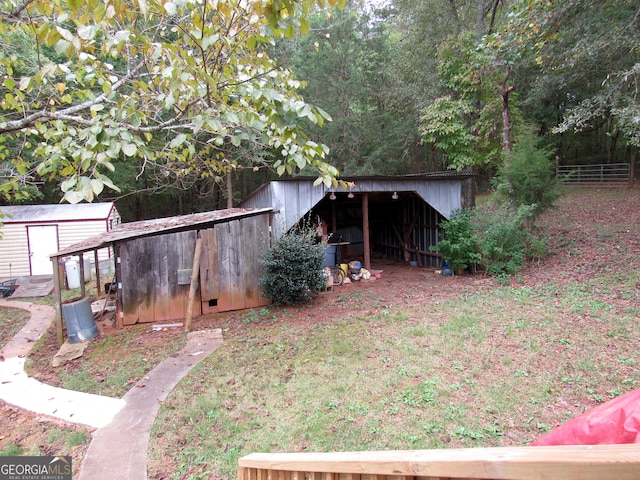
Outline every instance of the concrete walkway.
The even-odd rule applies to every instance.
[[[55,311],[52,307],[16,301],[2,300],[0,304],[2,306],[27,310],[31,313],[31,318],[27,323],[2,349],[1,354],[4,361],[0,363],[0,398],[6,402],[33,412],[96,428],[102,427],[110,422],[118,411],[127,404],[124,400],[62,389],[45,384],[27,376],[24,370],[26,356],[34,344],[48,329],[55,317]]]
[[[55,310],[51,307],[2,299],[0,306],[25,309],[31,311],[31,319],[1,351],[3,360],[0,364],[0,398],[8,403],[37,413],[96,428],[79,476],[80,480],[121,479],[133,480],[147,478],[146,458],[150,430],[161,403],[184,375],[223,343],[221,330],[196,331],[188,334],[186,347],[157,366],[120,399],[72,391],[50,386],[28,377],[24,371],[25,358],[35,341],[39,339],[50,326],[55,317]]]

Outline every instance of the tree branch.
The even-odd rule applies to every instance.
[[[82,117],[75,115],[94,106],[106,102],[108,98],[106,94],[102,93],[94,99],[56,111],[44,110],[37,111],[30,114],[21,119],[7,122],[4,127],[0,127],[0,134],[18,131],[34,125],[39,122],[48,122],[63,119],[87,125],[92,123]],[[113,84],[112,91],[116,91],[136,74],[145,64],[144,59],[131,71],[122,78]]]
[[[34,0],[27,0],[24,4],[20,6],[15,10],[8,12],[0,14],[0,17],[6,20],[10,20],[15,22],[22,20],[21,15]]]

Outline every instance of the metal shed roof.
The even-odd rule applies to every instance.
[[[188,230],[251,216],[271,212],[272,208],[253,209],[247,208],[234,208],[230,209],[219,210],[172,217],[168,217],[144,221],[124,223],[105,233],[92,237],[68,247],[50,256],[52,257],[67,256],[107,247],[116,242],[133,238],[144,237]]]
[[[104,202],[101,203],[59,204],[35,205],[11,206],[4,206],[0,207],[0,212],[6,216],[0,220],[5,224],[23,223],[62,222],[88,220],[99,220],[108,219],[115,206],[113,202]]]
[[[350,191],[357,195],[361,193],[378,194],[388,192],[414,192],[445,218],[449,218],[452,212],[462,207],[463,181],[475,175],[463,172],[439,172],[407,175],[385,176],[378,175],[341,177],[339,179],[352,183]],[[276,213],[275,232],[276,237],[293,226],[320,202],[324,197],[332,192],[347,192],[344,188],[327,187],[323,184],[315,186],[315,177],[302,176],[288,179],[275,180],[261,186],[242,202],[242,206],[256,208],[271,206]]]

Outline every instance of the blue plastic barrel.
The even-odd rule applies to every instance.
[[[336,265],[336,251],[337,247],[334,245],[330,245],[325,248],[324,257],[324,259],[322,265],[322,267],[328,267],[326,266],[332,267]]]
[[[78,343],[96,337],[99,333],[91,309],[89,299],[84,297],[79,300],[63,304],[62,307],[64,318],[67,328],[67,334],[69,343]]]

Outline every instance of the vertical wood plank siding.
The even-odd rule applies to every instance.
[[[184,320],[188,307],[189,282],[185,280],[191,273],[198,230],[190,230],[182,232],[161,234],[118,242],[122,306],[124,326],[138,323]],[[269,215],[257,215],[244,218],[230,220],[200,231],[203,247],[200,263],[200,284],[193,308],[193,318],[203,314],[243,309],[265,305],[269,302],[263,297],[259,282],[261,271],[259,260],[263,248],[268,247]]]
[[[178,284],[178,270],[191,269],[196,235],[195,230],[133,239],[120,243],[121,293],[124,317],[123,325],[150,322],[160,322],[183,319],[186,313],[189,285]],[[198,296],[197,303],[201,302]]]
[[[209,228],[200,232],[202,240],[202,250],[200,266],[200,288],[202,303],[202,314],[217,313],[217,306],[219,295],[219,278],[217,230],[214,228]]]
[[[269,216],[261,215],[225,223],[216,227],[218,266],[218,284],[217,311],[221,312],[254,307],[267,304],[258,283],[261,273],[259,259],[262,251],[268,247],[269,223]]]

